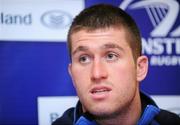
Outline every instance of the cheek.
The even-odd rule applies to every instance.
[[[133,86],[134,83],[135,85],[136,81],[136,73],[134,65],[130,64],[120,65],[116,64],[118,65],[114,65],[110,72],[111,72],[111,77],[114,83],[117,84],[118,87],[120,88],[124,88],[124,87],[128,89],[129,88]]]
[[[118,105],[117,106],[120,104],[124,105],[125,104],[132,100],[132,99],[134,96],[137,88],[137,84],[135,76],[135,70],[132,70],[132,66],[131,69],[129,66],[128,68],[124,66],[122,67],[116,67],[115,71],[111,71],[113,72],[111,75],[111,82],[112,80],[114,90],[112,94],[113,94],[113,101],[114,105]],[[117,101],[114,101],[115,100]]]
[[[79,67],[72,67],[72,73],[71,71],[72,75],[73,76],[71,76],[73,80],[73,83],[78,93],[81,92],[86,91],[88,86],[88,82],[89,78],[87,77],[89,77],[88,70],[87,69],[83,69]]]

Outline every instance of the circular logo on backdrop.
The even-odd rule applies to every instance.
[[[57,29],[61,28],[65,28],[70,25],[71,21],[72,21],[72,17],[69,13],[59,10],[50,10],[52,11],[48,11],[44,13],[41,17],[41,21],[43,25],[49,28]]]

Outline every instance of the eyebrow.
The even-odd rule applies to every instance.
[[[101,48],[108,49],[115,49],[113,48],[117,49],[116,48],[121,51],[123,51],[123,48],[116,44],[112,43],[108,43],[102,46],[104,47]]]
[[[88,49],[88,47],[84,46],[80,46],[76,48],[72,53],[72,55],[75,55],[77,52],[82,51],[87,51]]]
[[[117,49],[121,51],[123,51],[123,48],[116,44],[112,43],[108,43],[106,44],[105,44],[101,47],[99,48],[106,49]],[[77,52],[82,51],[87,51],[90,49],[86,46],[80,46],[76,48],[72,53],[72,55],[75,55]]]

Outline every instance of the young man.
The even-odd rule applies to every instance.
[[[139,82],[145,78],[148,70],[148,60],[146,56],[141,55],[141,39],[139,31],[134,21],[129,15],[119,8],[109,5],[99,4],[83,10],[73,21],[68,34],[68,44],[72,63],[69,66],[69,72],[71,76],[79,98],[79,101],[76,107],[67,110],[62,117],[56,120],[52,125],[136,125],[134,124],[145,125],[180,124],[180,118],[176,115],[167,111],[159,109],[152,99],[139,90]]]

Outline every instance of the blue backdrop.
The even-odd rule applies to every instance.
[[[73,88],[71,80],[68,74],[67,68],[69,61],[66,45],[66,41],[37,40],[16,40],[0,39],[0,124],[27,124],[38,124],[37,101],[37,96],[65,96],[76,95],[74,88]],[[141,89],[152,95],[180,95],[180,33],[178,29],[180,29],[179,21],[180,21],[179,9],[172,12],[178,11],[175,20],[170,22],[171,18],[166,19],[166,14],[173,10],[171,10],[167,6],[172,6],[164,2],[166,6],[161,6],[153,0],[152,3],[139,3],[142,1],[133,0],[125,6],[125,1],[113,0],[114,1],[104,0],[89,0],[84,2],[84,6],[87,7],[99,3],[109,3],[118,6],[123,5],[124,9],[135,19],[141,31],[144,48],[143,49],[144,54],[148,55],[150,62],[148,77],[141,83]],[[164,34],[151,33],[155,30],[162,31],[156,28],[165,20],[169,20],[169,29],[164,28],[165,32]],[[3,25],[7,25],[7,23],[3,22],[3,10],[0,10],[1,15],[0,30],[1,36],[3,33]],[[179,6],[179,5],[179,1],[174,2]],[[158,5],[156,7],[153,3]],[[0,3],[4,7],[3,3]],[[162,4],[161,0],[159,0]]]

